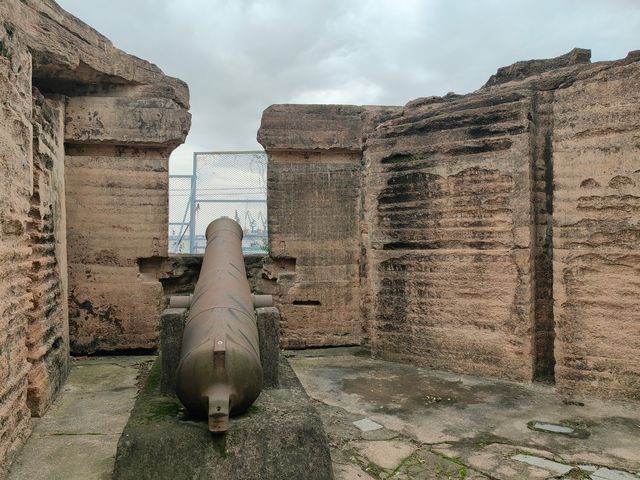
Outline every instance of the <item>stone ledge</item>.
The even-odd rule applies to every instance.
[[[333,479],[328,442],[320,417],[286,359],[280,358],[280,388],[265,390],[247,413],[232,418],[229,431],[225,435],[215,436],[208,432],[206,423],[188,419],[177,399],[159,394],[159,363],[155,364],[133,410],[119,442],[113,476],[114,480],[136,480],[170,478],[175,480],[219,478],[230,479],[297,479],[320,480]]]
[[[323,150],[360,151],[362,147],[362,115],[365,110],[364,107],[344,105],[272,105],[263,112],[261,124],[258,134],[258,142],[264,147],[267,152],[278,150],[283,151],[297,150],[306,151]]]
[[[67,102],[65,117],[65,141],[72,143],[86,143],[121,144],[141,146],[154,146],[175,147],[184,142],[190,126],[190,114],[173,100],[163,98],[97,97],[70,97]]]

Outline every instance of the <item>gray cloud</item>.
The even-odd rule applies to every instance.
[[[158,64],[167,74],[183,79],[190,85],[193,125],[186,144],[173,153],[171,164],[172,173],[188,173],[192,151],[259,149],[255,138],[262,110],[273,103],[339,103],[400,105],[420,96],[470,92],[480,87],[497,68],[524,59],[554,57],[576,47],[592,48],[594,60],[621,58],[630,50],[640,49],[640,0],[394,0],[112,0],[108,2],[83,0],[59,0],[61,6],[108,36],[117,47]]]

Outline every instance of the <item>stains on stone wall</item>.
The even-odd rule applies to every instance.
[[[162,289],[157,272],[139,270],[139,259],[167,257],[168,191],[168,160],[172,149],[183,141],[189,129],[190,116],[172,90],[144,89],[129,83],[123,83],[107,97],[102,91],[93,92],[80,89],[81,96],[67,97],[65,125],[70,297],[70,330],[72,351],[79,353],[127,349],[151,349],[156,347],[159,315],[162,307]],[[167,94],[172,98],[160,97],[158,93]]]
[[[188,89],[182,81],[165,76],[156,66],[116,49],[110,41],[49,0],[30,2],[8,0],[0,2],[0,257],[2,272],[0,279],[0,470],[30,431],[30,415],[39,416],[46,410],[66,377],[69,349],[68,313],[71,317],[73,346],[80,352],[155,346],[163,289],[155,273],[139,271],[138,258],[165,257],[167,248],[168,158],[172,149],[183,141],[189,128]]]
[[[279,152],[270,154],[268,177],[268,209],[271,261],[266,267],[273,282],[276,301],[281,313],[282,346],[294,348],[333,345],[360,344],[362,330],[359,311],[358,265],[359,253],[358,233],[360,166],[359,155],[348,153],[307,153],[300,155]]]
[[[106,350],[154,348],[157,337],[158,316],[162,306],[162,287],[156,276],[149,272],[140,272],[138,258],[165,257],[167,250],[168,153],[163,150],[111,146],[67,145],[66,154],[67,236],[68,240],[70,332],[72,351],[86,353]]]
[[[533,93],[531,102],[530,125],[530,140],[532,175],[531,199],[532,209],[532,241],[531,258],[533,282],[532,300],[533,316],[532,349],[534,357],[533,378],[540,381],[554,382],[555,354],[555,320],[553,310],[553,160],[553,90]]]
[[[262,291],[273,295],[282,315],[281,325],[282,345],[289,348],[362,344],[367,341],[368,309],[369,302],[363,298],[361,284],[366,281],[362,264],[367,238],[363,231],[362,134],[363,125],[371,125],[386,112],[397,108],[318,105],[274,105],[265,111],[257,138],[269,155],[268,179],[269,239],[270,255],[264,266],[264,281],[259,285]]]
[[[139,272],[136,262],[138,258],[167,255],[168,157],[173,149],[185,140],[190,124],[188,89],[183,81],[166,76],[157,66],[115,48],[108,39],[60,8],[54,1],[28,2],[10,0],[0,3],[0,17],[11,23],[15,35],[31,53],[33,83],[45,96],[64,95],[64,130],[69,244],[69,294],[72,349],[79,353],[132,348],[151,348],[155,346],[162,293],[161,283],[152,275]]]
[[[371,339],[373,353],[384,358],[401,359],[436,368],[523,380],[529,380],[531,370],[529,301],[530,273],[527,251],[529,244],[528,231],[529,185],[527,100],[521,95],[507,95],[500,97],[450,97],[436,101],[409,105],[398,115],[381,124],[366,140],[364,153],[366,166],[370,247],[368,258],[374,308]]]

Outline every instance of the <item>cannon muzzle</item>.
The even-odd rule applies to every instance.
[[[214,221],[207,227],[206,234],[207,243],[200,275],[192,297],[183,300],[190,308],[184,331],[179,365],[177,371],[176,391],[179,398],[192,416],[208,418],[208,427],[211,432],[225,432],[228,428],[229,416],[245,411],[260,394],[263,381],[254,303],[262,306],[270,301],[262,296],[252,296],[247,278],[241,246],[243,231],[234,220],[221,218]]]

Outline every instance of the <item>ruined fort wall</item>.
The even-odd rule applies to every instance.
[[[116,97],[92,96],[68,97],[65,130],[70,293],[69,298],[71,340],[73,352],[92,352],[106,350],[154,348],[157,340],[159,315],[162,308],[162,289],[156,268],[159,259],[167,256],[168,206],[168,159],[172,149],[168,146],[181,142],[188,128],[188,117],[185,110],[173,100],[154,97],[149,98],[131,97],[129,89],[121,89]]]
[[[325,186],[316,191],[330,191],[323,212],[327,219],[338,212],[352,228],[343,230],[342,244],[359,243],[357,293],[360,303],[361,342],[369,342],[375,355],[448,370],[526,381],[556,382],[559,390],[571,394],[586,392],[617,398],[637,398],[640,348],[638,234],[638,156],[640,55],[634,52],[620,61],[591,63],[589,50],[577,49],[555,59],[524,61],[498,70],[480,90],[467,95],[422,98],[398,108],[331,106],[275,106],[265,111],[259,137],[270,156],[269,200],[277,199],[273,217],[287,222],[286,238],[280,236],[280,220],[274,224],[270,240],[272,263],[292,261],[276,243],[290,241],[329,256],[319,240],[324,233],[304,227],[303,219],[314,208],[295,193],[284,159],[294,159],[319,178],[330,175],[329,163],[308,152],[323,151],[350,137],[350,155],[361,155],[359,174],[360,206],[354,210],[338,209],[337,195]],[[316,318],[306,318],[294,347],[334,329],[336,320],[320,310]],[[349,123],[334,122],[336,112],[350,111]],[[282,281],[295,288],[297,277],[284,274]],[[316,210],[314,217],[319,226],[326,220]],[[332,344],[347,344],[336,336]]]
[[[0,16],[31,53],[33,83],[45,96],[60,95],[64,97],[64,131],[67,195],[70,322],[71,349],[78,353],[134,348],[155,348],[162,289],[154,269],[154,258],[167,256],[168,158],[173,148],[183,142],[189,129],[188,90],[184,82],[164,75],[157,66],[116,49],[108,39],[63,10],[53,1],[26,1],[11,0],[0,3]]]

